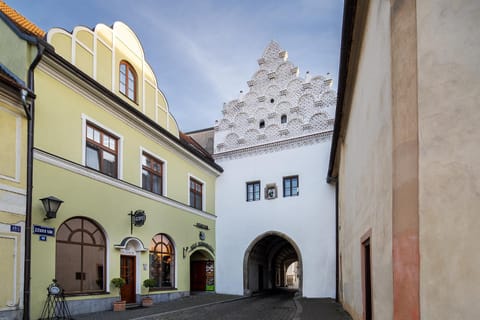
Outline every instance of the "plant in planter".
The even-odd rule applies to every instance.
[[[156,285],[156,280],[152,279],[147,279],[143,281],[143,286],[148,289],[148,293],[150,293],[150,288],[155,287]],[[147,296],[142,299],[142,306],[147,307],[149,307],[153,305],[153,300],[147,293]]]
[[[122,300],[118,300],[120,301],[115,301],[113,304],[113,310],[116,311],[125,311],[126,305],[126,301]],[[110,281],[112,285],[120,290],[126,283],[126,281],[122,278],[114,278]]]

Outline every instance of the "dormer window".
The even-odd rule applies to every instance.
[[[119,89],[121,93],[128,97],[132,101],[136,102],[136,86],[137,78],[136,73],[132,66],[126,61],[120,61],[120,74]]]

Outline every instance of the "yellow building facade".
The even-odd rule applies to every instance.
[[[42,34],[38,30],[28,31],[25,25],[16,25],[24,20],[2,2],[0,4],[0,66],[0,263],[1,284],[0,289],[0,319],[20,319],[23,313],[25,233],[26,221],[27,185],[27,130],[30,117],[30,106],[35,96],[28,86],[29,75],[28,70],[36,56],[35,36]]]
[[[111,309],[114,301],[121,300],[134,304],[140,303],[149,290],[143,286],[143,280],[152,279],[153,285],[149,294],[156,303],[188,295],[193,290],[214,290],[215,230],[215,179],[222,171],[205,150],[179,130],[162,92],[158,89],[156,77],[145,59],[142,47],[134,32],[120,21],[110,27],[100,24],[92,30],[79,26],[70,33],[60,29],[53,29],[47,34],[4,3],[0,2],[1,47],[11,49],[0,51],[0,132],[2,137],[0,159],[0,246],[2,278],[7,279],[0,290],[0,315],[12,319],[58,316],[45,312],[45,305],[52,301],[46,290],[54,279],[62,289],[72,315]],[[46,200],[60,200],[60,209],[53,213],[46,204]],[[122,277],[127,283],[120,290],[114,287],[111,280]]]
[[[152,278],[155,284],[148,295],[158,302],[189,295],[191,290],[214,290],[213,272],[206,273],[215,263],[215,179],[223,171],[206,152],[180,132],[162,92],[158,89],[156,78],[144,57],[142,46],[133,31],[123,23],[117,22],[111,27],[99,24],[92,30],[77,26],[71,33],[53,28],[41,41],[45,48],[34,71],[35,105],[32,209],[30,306],[28,313],[31,318],[45,317],[44,307],[49,300],[46,290],[54,278],[63,290],[71,315],[112,309],[113,301],[122,300],[132,304],[140,303],[149,290],[142,285],[144,280]],[[9,152],[1,153],[0,191],[2,197],[18,197],[18,209],[0,207],[0,238],[3,256],[5,247],[15,252],[18,261],[23,254],[23,238],[20,233],[9,229],[12,224],[23,230],[25,206],[26,131],[26,121],[20,101],[5,99],[0,98],[0,116],[3,148]],[[7,285],[15,296],[8,296],[1,291],[1,300],[20,304],[22,265],[19,261],[1,265],[1,272],[17,274],[17,281]],[[57,213],[48,212],[41,199],[57,199],[62,201]],[[120,290],[111,285],[111,279],[122,277],[128,283]]]

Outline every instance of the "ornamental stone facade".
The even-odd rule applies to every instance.
[[[311,77],[308,72],[304,78],[299,76],[299,68],[287,59],[289,54],[280,48],[279,44],[273,41],[265,49],[262,57],[258,59],[259,69],[247,83],[250,89],[244,95],[241,91],[239,98],[224,104],[222,112],[223,118],[217,121],[215,128],[215,153],[219,154],[228,151],[315,134],[332,130],[336,98],[336,92],[331,89],[332,79],[322,76]]]
[[[225,170],[216,180],[215,205],[217,216],[216,240],[217,248],[216,291],[221,293],[250,295],[255,292],[278,287],[296,288],[303,297],[335,297],[335,213],[334,188],[325,182],[333,126],[336,94],[331,88],[333,80],[323,76],[299,76],[299,68],[287,60],[288,54],[275,42],[270,42],[258,62],[260,68],[247,83],[249,87],[248,92],[225,104],[222,111],[223,115],[214,128],[214,160]]]

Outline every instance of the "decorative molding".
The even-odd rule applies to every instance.
[[[211,167],[198,157],[162,135],[158,130],[152,127],[123,108],[120,107],[114,102],[94,88],[79,79],[76,75],[71,73],[60,67],[47,56],[43,57],[38,68],[46,73],[50,76],[95,105],[110,113],[112,117],[116,118],[141,133],[169,151],[175,154],[184,160],[199,168],[206,169],[217,176],[221,174],[219,171]]]
[[[261,154],[265,154],[270,153],[302,147],[307,145],[311,145],[321,143],[326,141],[330,139],[332,135],[333,131],[332,130],[305,136],[299,137],[286,140],[282,140],[270,143],[239,149],[224,152],[215,154],[214,157],[215,160],[231,160],[253,156]]]
[[[103,183],[146,198],[177,208],[186,212],[212,220],[216,219],[215,215],[210,213],[198,210],[187,205],[166,197],[154,194],[142,189],[138,186],[133,185],[127,182],[99,173],[92,169],[90,169],[76,163],[55,156],[38,149],[34,149],[34,159],[54,166],[91,179]]]

